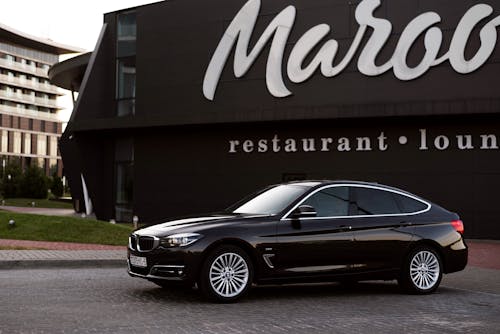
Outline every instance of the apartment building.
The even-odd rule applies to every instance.
[[[58,146],[58,141],[62,132],[63,121],[60,117],[59,112],[62,108],[58,103],[57,97],[64,94],[61,89],[51,84],[48,79],[48,71],[51,65],[58,62],[60,54],[82,52],[83,50],[25,34],[5,25],[0,24],[0,157],[2,166],[15,161],[21,164],[23,168],[30,165],[36,165],[44,169],[47,175],[57,174],[62,177],[62,164]]]

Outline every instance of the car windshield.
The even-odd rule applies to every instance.
[[[306,186],[296,185],[279,185],[272,188],[268,189],[237,204],[229,209],[231,212],[239,214],[269,214],[267,215],[277,214],[284,210],[285,208],[302,195],[310,188]]]

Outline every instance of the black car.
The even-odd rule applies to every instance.
[[[198,217],[169,221],[137,230],[130,237],[128,251],[128,271],[131,276],[144,278],[164,287],[180,282],[198,286],[205,296],[215,301],[233,301],[245,294],[252,284],[324,281],[349,282],[370,279],[398,280],[401,287],[408,292],[421,294],[434,292],[439,285],[443,274],[462,270],[466,267],[468,251],[462,236],[464,227],[458,215],[428,201],[402,190],[378,184],[349,181],[301,181],[271,186],[237,203],[224,212]]]

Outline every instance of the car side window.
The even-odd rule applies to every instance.
[[[394,194],[394,195],[399,203],[403,213],[412,213],[421,211],[427,209],[428,205],[418,200],[411,198],[407,196],[396,194]]]
[[[349,208],[349,191],[348,187],[331,187],[322,190],[314,194],[301,204],[313,206],[315,209],[318,217],[324,217],[347,216]]]
[[[394,197],[392,192],[377,189],[360,187],[355,187],[356,194],[357,214],[360,215],[376,215],[393,214],[397,214],[401,213],[401,212]]]

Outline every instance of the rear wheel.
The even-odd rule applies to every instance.
[[[433,293],[438,287],[442,278],[442,263],[439,255],[433,248],[425,246],[421,246],[411,252],[406,259],[401,272],[399,280],[400,286],[406,291],[410,293],[421,294]]]
[[[202,292],[208,299],[221,302],[232,302],[242,297],[248,290],[251,285],[253,277],[253,267],[248,254],[238,247],[229,246],[222,246],[216,249],[209,255],[204,264],[200,276],[199,285]]]

